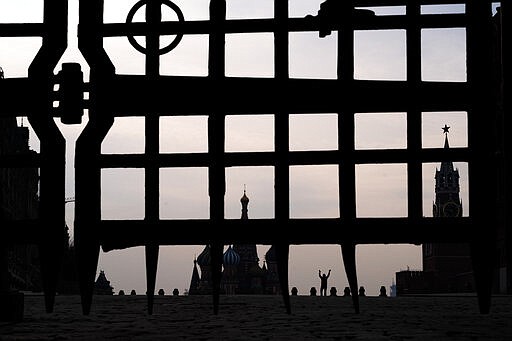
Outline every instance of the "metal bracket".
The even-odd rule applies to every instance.
[[[57,117],[60,117],[63,124],[81,124],[85,106],[84,94],[85,88],[80,63],[64,63],[62,66],[62,70],[56,75],[56,82],[59,86],[55,97],[59,102],[57,109],[58,113]]]

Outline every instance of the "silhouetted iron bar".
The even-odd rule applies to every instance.
[[[212,105],[211,111],[212,115],[208,116],[208,153],[212,160],[208,170],[208,194],[210,198],[209,205],[210,219],[215,226],[220,226],[224,215],[224,198],[226,190],[225,179],[224,154],[225,128],[225,113],[221,106]],[[208,77],[215,83],[220,83],[225,76],[225,47],[226,41],[224,32],[224,28],[226,23],[226,0],[211,0],[209,8],[210,21],[212,24],[211,31],[208,37],[209,46],[208,53]],[[222,261],[223,247],[218,241],[218,239],[210,239],[211,260],[210,264],[211,270],[211,282],[213,302],[213,310],[214,314],[218,314],[220,290],[220,285],[222,274]],[[216,93],[222,89],[217,89],[217,91],[211,91]]]
[[[338,115],[338,149],[344,152],[338,163],[338,192],[339,208],[340,214],[348,224],[348,230],[352,231],[355,228],[350,224],[356,219],[356,189],[355,178],[356,174],[355,167],[353,160],[355,144],[355,102],[348,100],[345,106],[341,106],[335,111]],[[351,17],[336,20],[340,28],[337,37],[337,80],[348,82],[350,88],[354,82],[354,28],[355,18]],[[352,292],[356,292],[358,285],[355,257],[355,243],[354,239],[347,235],[348,238],[341,242],[342,260],[349,285]],[[337,10],[339,16],[346,15],[353,12],[354,4],[353,0],[339,2]],[[356,295],[352,295],[353,305],[356,313],[359,314],[359,297]],[[331,20],[324,20],[332,25]],[[318,16],[322,15],[319,8]]]
[[[340,111],[352,102],[355,112],[407,112],[407,103],[403,101],[404,96],[411,96],[413,91],[407,81],[374,81],[356,80],[351,82],[340,80],[295,79],[281,80],[262,78],[240,78],[230,77],[215,81],[206,77],[188,77],[164,76],[149,80],[143,76],[115,76],[110,83],[105,79],[105,90],[110,91],[108,103],[105,103],[105,110],[115,112],[117,117],[150,115],[156,111],[160,116],[171,115],[208,115],[219,109],[226,114],[274,114],[284,111],[291,113],[334,113]],[[421,82],[416,89],[423,95],[417,97],[418,105],[423,111],[448,110],[466,110],[469,106],[468,85],[464,83]]]
[[[158,220],[159,210],[157,203],[159,196],[159,170],[157,166],[152,163],[146,163],[144,181],[145,202],[145,220],[150,222]],[[159,248],[158,244],[153,243],[145,244],[146,274],[148,310],[150,316],[153,312],[153,307],[156,278],[158,264]],[[145,74],[150,78],[154,78],[159,76],[160,63],[159,52],[160,36],[156,32],[149,30],[146,35]],[[146,117],[145,124],[145,155],[149,158],[153,158],[157,156],[159,151],[159,117],[154,115]],[[153,1],[146,3],[145,20],[150,25],[156,25],[160,23],[162,18],[161,8],[161,4]]]
[[[499,134],[502,138],[499,145],[499,155],[502,161],[500,169],[503,174],[511,174],[512,168],[512,160],[510,153],[512,149],[512,141],[510,133],[508,131],[511,123],[510,110],[510,102],[512,95],[510,91],[510,73],[511,75],[510,67],[505,67],[502,62],[501,68],[502,88],[501,100],[504,109],[499,113],[500,117],[499,124]],[[512,59],[510,55],[511,47],[510,30],[512,3],[509,1],[501,3],[501,13],[499,35],[501,38],[501,45],[496,57],[504,61],[509,61]],[[505,235],[505,245],[512,245],[512,210],[507,209],[512,201],[512,179],[508,176],[502,176],[503,181],[502,186],[498,187],[502,190],[501,201],[501,209],[502,219],[500,222],[501,226],[507,226],[504,230]],[[512,248],[507,248],[506,254],[507,264],[512,264]],[[512,283],[512,272],[507,272],[507,283]],[[512,292],[510,285],[507,292]],[[504,153],[503,150],[508,150],[508,153]]]
[[[29,24],[23,23],[0,23],[0,37],[30,37],[45,36],[48,32],[46,24],[40,23],[33,23]]]
[[[383,30],[400,29],[405,30],[409,24],[406,15],[393,15],[379,16],[377,15],[368,19],[363,19],[355,18],[354,29],[357,30]],[[467,19],[465,14],[431,14],[427,15],[421,15],[415,24],[424,29],[439,28],[458,28],[465,27],[467,23]],[[305,25],[301,23],[296,23],[290,25],[290,31],[306,31]],[[334,24],[331,30],[339,30]],[[315,30],[307,30],[311,32]]]
[[[137,36],[144,36],[149,32],[157,32],[161,35],[174,35],[179,33],[188,35],[199,34],[206,35],[210,33],[212,28],[212,22],[205,20],[203,21],[190,21],[180,22],[176,21],[168,22],[162,22],[157,24],[137,23],[111,23],[102,25],[101,31],[102,37],[114,37],[130,35]],[[228,34],[243,33],[268,33],[283,30],[286,32],[312,32],[320,30],[317,20],[314,18],[289,18],[286,22],[286,28],[278,26],[275,20],[271,18],[267,19],[233,19],[225,21],[224,29],[224,33]],[[390,15],[386,16],[376,16],[368,18],[355,17],[354,29],[359,30],[405,29],[407,25],[407,18],[403,15]],[[421,16],[416,24],[422,28],[448,28],[465,27],[467,23],[466,14],[430,14]],[[334,30],[339,29],[338,25],[334,24],[330,27]]]
[[[497,180],[496,147],[496,142],[494,138],[482,138],[481,131],[483,127],[487,127],[486,134],[491,137],[496,136],[496,115],[493,109],[491,91],[493,91],[492,70],[492,34],[491,7],[489,1],[468,0],[466,10],[470,19],[467,29],[467,77],[468,83],[472,84],[470,95],[472,100],[471,109],[468,113],[468,121],[473,121],[468,127],[468,144],[471,145],[479,162],[470,163],[468,171],[476,181],[471,182],[469,194],[470,210],[473,206],[479,208],[473,212],[473,217],[477,226],[486,226],[486,232],[480,234],[479,238],[471,243],[471,255],[473,271],[475,275],[475,284],[478,294],[480,313],[489,313],[491,301],[492,284],[497,252],[496,235],[498,222],[497,199],[497,181],[491,186],[485,181],[478,181],[487,176]]]
[[[274,179],[275,203],[274,207],[275,213],[275,220],[279,224],[289,218],[290,210],[289,206],[290,190],[290,175],[287,154],[289,151],[289,112],[285,109],[277,114],[274,119],[275,130],[274,137],[274,147],[278,160],[274,167]],[[289,15],[288,1],[274,1],[274,14],[277,30],[274,34],[274,71],[276,80],[289,80],[289,33],[287,30],[287,22]],[[285,241],[276,238],[272,246],[275,251],[277,266],[277,270],[281,291],[287,314],[291,314],[291,304],[289,294],[289,244]]]
[[[162,245],[203,245],[216,241],[226,244],[239,243],[254,243],[264,245],[272,244],[275,240],[274,234],[279,231],[280,239],[290,244],[340,244],[345,241],[353,241],[359,244],[383,244],[406,243],[419,244],[427,242],[470,242],[473,238],[473,220],[467,216],[462,218],[424,218],[412,220],[408,218],[358,218],[350,222],[345,222],[342,218],[308,219],[290,219],[284,223],[279,223],[274,219],[251,219],[244,221],[237,219],[229,219],[223,220],[220,226],[208,219],[184,220],[161,220],[155,223],[149,223],[142,220],[104,220],[100,221],[99,236],[104,251],[144,245],[153,242]],[[311,233],[311,228],[321,226],[323,233]],[[250,235],[246,233],[247,229],[261,231],[256,235]],[[393,236],[389,234],[390,229],[394,231]],[[222,235],[218,234],[221,229]]]
[[[355,7],[359,7],[363,6],[370,7],[393,6],[403,6],[412,1],[404,0],[353,0]],[[414,3],[421,5],[431,5],[454,4],[461,4],[463,5],[467,3],[467,0],[463,1],[459,0],[415,0]]]
[[[407,216],[413,218],[417,218],[421,217],[423,213],[422,190],[423,183],[422,178],[422,166],[418,152],[422,146],[422,110],[417,100],[421,96],[416,89],[421,82],[421,27],[415,23],[422,18],[420,5],[413,1],[406,4],[406,15],[407,23],[406,32],[407,77],[407,82],[411,91],[411,96],[407,101],[407,147],[410,157],[407,162]]]
[[[440,148],[431,148],[413,152],[403,149],[357,150],[353,152],[353,163],[360,164],[403,163],[413,160],[424,163],[429,163],[446,161],[461,162],[469,162],[472,158],[471,151],[467,148],[451,148],[447,150]],[[208,153],[183,153],[169,154],[163,153],[149,159],[143,154],[100,154],[99,159],[100,168],[143,168],[149,165],[168,168],[175,167],[208,167],[212,161]],[[224,167],[251,166],[275,166],[279,163],[280,157],[276,152],[271,151],[267,152],[225,152]],[[346,152],[337,150],[319,151],[290,151],[287,156],[287,165],[306,165],[339,164]]]

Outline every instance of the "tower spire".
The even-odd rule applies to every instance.
[[[450,126],[447,126],[445,123],[445,125],[442,129],[445,136],[444,148],[449,148],[448,138],[448,134],[449,132]]]
[[[248,219],[248,207],[249,199],[246,194],[246,186],[244,183],[244,190],[242,198],[240,200],[242,207],[242,212],[241,219]]]
[[[462,210],[462,204],[460,199],[459,172],[454,166],[452,161],[448,160],[442,161],[439,171],[436,168],[435,179],[435,202],[433,206],[433,216],[461,216]],[[445,124],[445,125],[442,129],[445,136],[444,147],[445,149],[449,149],[448,135],[450,127]]]
[[[453,162],[449,161],[443,161],[441,164],[441,171],[445,173],[453,172],[454,170]],[[444,147],[444,149],[448,149],[450,148],[448,140],[448,136],[450,127],[445,124],[443,128],[442,129],[445,136]]]

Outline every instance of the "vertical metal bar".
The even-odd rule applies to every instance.
[[[157,161],[159,154],[159,117],[153,113],[147,113],[145,121],[145,155],[150,161],[145,169],[145,222],[152,223],[157,222],[159,218],[159,169]],[[159,246],[157,243],[145,244],[146,264],[147,293],[148,305],[148,313],[151,315],[153,311],[153,304],[158,260]],[[149,79],[157,79],[159,75],[159,60],[160,36],[158,30],[149,30],[146,36],[146,57],[145,61],[146,75]],[[149,26],[155,26],[161,23],[162,18],[160,1],[148,1],[146,5],[146,21]]]
[[[209,171],[210,220],[214,222],[214,226],[218,226],[222,229],[224,217],[225,177],[224,158],[225,130],[225,116],[220,101],[214,100],[212,104],[212,111],[209,116],[208,121],[208,151],[211,161]],[[210,0],[210,19],[213,29],[210,33],[209,40],[209,55],[208,66],[209,76],[219,88],[222,92],[222,81],[225,76],[225,35],[224,24],[226,17],[226,0]],[[212,240],[212,257],[211,261],[212,273],[214,314],[218,313],[221,274],[222,268],[222,252],[223,246],[222,235],[220,232],[216,240]]]
[[[411,223],[422,217],[422,164],[420,158],[420,154],[422,146],[421,111],[417,104],[419,99],[418,88],[421,81],[421,30],[420,24],[421,7],[418,1],[408,1],[406,8],[407,23],[406,36],[406,55],[408,92],[407,96],[408,100],[407,107],[407,148],[409,152],[409,157],[407,167],[407,196],[408,210],[407,214],[408,218]]]
[[[77,261],[77,270],[79,279],[82,309],[84,315],[88,315],[91,309],[94,286],[100,247],[98,226],[101,220],[101,168],[98,162],[98,157],[101,153],[101,142],[113,124],[114,120],[112,113],[103,111],[104,106],[109,99],[102,94],[108,93],[109,82],[115,73],[115,69],[106,55],[98,52],[103,50],[103,39],[99,30],[102,24],[103,12],[104,5],[103,0],[81,0],[79,6],[79,48],[90,67],[90,82],[95,86],[90,88],[89,101],[89,122],[77,140],[75,151],[75,212],[74,237]]]
[[[470,232],[472,237],[471,250],[471,255],[479,304],[480,312],[485,314],[490,312],[493,274],[495,266],[497,211],[495,199],[497,198],[496,180],[495,143],[495,129],[493,120],[489,118],[488,111],[492,109],[493,105],[490,91],[492,84],[490,77],[492,73],[491,38],[491,1],[468,0],[466,8],[468,17],[467,38],[467,79],[471,95],[471,108],[468,112],[468,133],[469,147],[472,153],[472,157],[469,166],[469,173],[471,182],[469,196],[470,210],[474,223]],[[490,181],[480,181],[487,178],[493,179]],[[486,131],[482,131],[482,127],[486,127]]]
[[[355,130],[353,103],[350,102],[350,96],[345,96],[348,100],[344,105],[343,111],[338,113],[338,148],[341,152],[342,156],[338,165],[339,179],[339,200],[340,214],[343,224],[340,228],[353,229],[356,216],[355,153],[354,128]],[[347,84],[353,83],[354,77],[354,0],[349,1],[343,1],[337,14],[339,27],[338,31],[338,44],[337,75],[338,81]],[[352,294],[358,292],[356,264],[356,246],[354,241],[346,240],[341,242],[342,254],[345,270]],[[359,314],[359,299],[357,294],[353,294],[352,298],[355,312]]]
[[[275,184],[275,218],[278,224],[281,228],[286,228],[289,218],[289,205],[290,201],[289,194],[289,173],[290,171],[288,158],[289,150],[289,112],[282,111],[275,114],[275,149],[276,159],[274,180]],[[274,7],[275,19],[277,28],[274,34],[274,41],[275,57],[274,64],[275,80],[277,83],[286,81],[289,77],[289,51],[288,53],[289,42],[287,22],[288,18],[288,0],[274,0]],[[287,313],[291,314],[291,308],[289,296],[288,274],[289,248],[289,243],[283,240],[275,244],[279,279],[280,280],[281,290]],[[288,232],[283,231],[278,235],[288,235]]]
[[[500,33],[502,73],[501,95],[502,101],[502,113],[504,120],[502,127],[511,127],[510,108],[510,100],[511,96],[509,83],[510,79],[510,68],[508,65],[510,62],[510,53],[511,47],[510,40],[510,24],[512,7],[510,1],[501,1]],[[512,294],[512,266],[509,265],[512,264],[512,212],[510,209],[512,201],[511,195],[512,191],[512,182],[510,176],[505,176],[504,182],[505,200],[504,199],[505,207],[504,228],[506,249],[505,252],[505,261],[509,266],[506,267],[506,294]],[[503,146],[504,174],[510,174],[512,166],[510,154],[512,143],[510,135],[506,134]]]
[[[40,141],[41,156],[40,177],[40,214],[39,218],[41,227],[46,230],[40,243],[41,272],[45,297],[46,312],[52,312],[61,265],[65,235],[65,206],[64,202],[65,192],[65,140],[52,118],[51,93],[53,86],[53,70],[67,46],[67,1],[52,2],[44,1],[44,23],[47,33],[42,38],[42,46],[29,68],[29,78],[37,92],[33,102],[38,103],[34,107],[40,111],[29,113],[28,118]]]
[[[341,152],[342,157],[339,163],[339,195],[340,215],[345,225],[344,228],[352,228],[352,222],[356,217],[356,200],[355,177],[355,160],[354,155],[355,141],[354,128],[355,130],[353,106],[350,100],[350,96],[345,96],[347,101],[343,103],[344,110],[338,113],[338,147]],[[344,1],[340,7],[340,12],[339,16],[343,19],[337,32],[338,40],[337,79],[345,84],[350,84],[354,79],[354,30],[352,22],[352,15],[347,14],[353,12],[353,1]]]
[[[159,117],[153,113],[148,113],[145,120],[145,152],[146,156],[150,161],[145,169],[145,220],[152,222],[158,221],[159,216],[159,207],[158,203],[159,195],[159,169],[156,163],[159,153]],[[146,47],[147,51],[145,63],[146,63],[146,76],[150,79],[157,79],[159,75],[159,44],[160,38],[158,33],[153,31],[149,31],[146,37]],[[161,22],[161,5],[159,1],[148,1],[146,11],[146,20],[149,25],[156,25]]]
[[[219,101],[212,102],[212,112],[209,117],[209,134],[208,136],[209,148],[208,152],[211,158],[212,162],[209,172],[210,217],[213,220],[220,222],[224,219],[224,203],[225,185],[224,154],[225,132],[225,117]],[[209,77],[217,84],[221,85],[225,72],[225,41],[224,24],[226,7],[225,0],[212,0],[210,4],[210,19],[213,25],[213,30],[210,34],[209,45]]]

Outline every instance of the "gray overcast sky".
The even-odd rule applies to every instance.
[[[406,216],[406,164],[392,165],[361,165],[357,167],[357,216]],[[402,80],[406,79],[405,30],[387,30],[383,31],[359,31],[355,33],[355,77],[359,79],[381,79]],[[290,217],[338,217],[337,166],[311,166],[290,168]],[[208,218],[207,169],[165,169],[161,171],[160,208],[161,218]],[[445,30],[424,30],[422,37],[422,76],[424,80],[466,81],[465,48],[465,31],[461,29]],[[412,245],[359,245],[357,253],[359,283],[366,287],[368,294],[377,296],[380,285],[389,286],[395,272],[406,268],[421,269],[421,247]],[[227,169],[226,218],[236,219],[240,217],[240,199],[245,183],[250,199],[249,218],[274,217],[273,167],[244,167]],[[139,169],[103,170],[102,217],[106,219],[144,218],[144,171]],[[318,286],[317,270],[334,270],[329,283],[341,290],[347,283],[341,260],[340,248],[336,245],[304,245],[290,247],[290,285],[298,287],[300,293],[306,294],[311,286]],[[322,40],[314,33],[290,33],[290,76],[300,78],[336,78],[336,32]],[[273,77],[273,36],[269,34],[237,34],[228,36],[226,42],[226,73],[230,76]],[[356,114],[356,149],[406,148],[406,113],[375,114]],[[290,150],[337,149],[336,114],[319,115],[292,115],[290,119]],[[161,118],[161,152],[203,152],[207,150],[207,121],[205,116]],[[257,117],[227,116],[226,151],[252,151],[273,150],[273,117],[262,115]],[[145,293],[144,253],[141,247],[101,254],[98,270],[103,269],[117,291],[121,289]],[[162,57],[161,74],[206,76],[207,70],[208,37],[199,35],[184,38],[175,50]],[[169,292],[176,287],[182,292],[189,286],[193,257],[201,252],[203,246],[166,246],[161,248],[157,286]],[[423,113],[423,147],[442,147],[444,140],[441,128],[446,123],[452,127],[449,137],[451,146],[467,146],[467,120],[465,112]],[[144,118],[118,118],[102,145],[102,153],[144,153]],[[23,77],[40,44],[40,38],[0,38],[0,64],[8,77]],[[125,38],[107,38],[104,46],[119,73],[140,74],[144,72],[144,56],[134,50]],[[42,17],[42,0],[0,0],[0,22],[40,22]],[[227,0],[227,18],[256,18],[273,16],[273,0]],[[69,47],[60,62],[81,62],[87,78],[89,68],[77,49],[76,30],[78,14],[78,0],[69,0]],[[59,126],[68,140],[67,195],[73,196],[73,144],[87,121],[86,116],[83,124],[78,126]],[[136,0],[105,0],[105,22],[123,22]],[[182,10],[186,20],[204,20],[208,18],[208,0],[174,0]],[[423,168],[424,216],[431,216],[435,167],[439,164],[426,164]],[[289,0],[290,17],[303,17],[308,14],[316,15],[322,0]],[[456,166],[460,171],[464,215],[468,214],[467,185],[467,165],[459,162]],[[464,11],[462,6],[425,7],[424,11]],[[67,223],[73,225],[73,202],[67,205]],[[397,9],[379,8],[377,14],[394,13]],[[269,246],[259,246],[261,261]],[[37,150],[37,138],[32,135],[31,144]],[[164,19],[173,20],[173,13],[164,13]],[[142,20],[142,10],[135,19]]]

